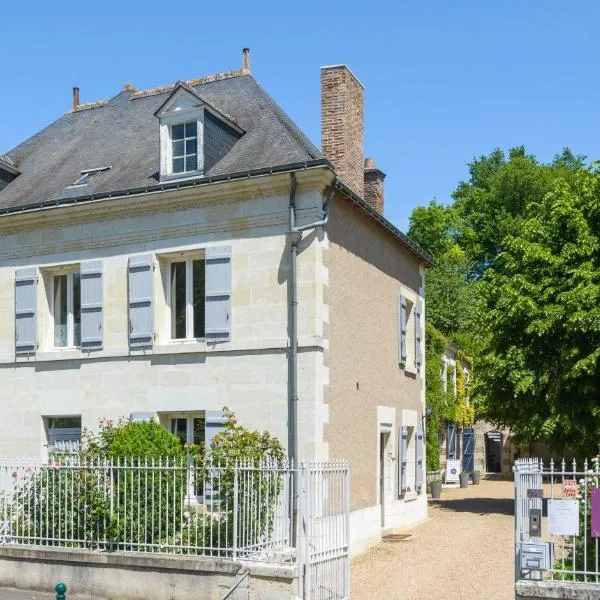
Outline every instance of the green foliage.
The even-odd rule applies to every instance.
[[[107,455],[110,458],[128,457],[141,458],[183,458],[185,454],[178,437],[172,434],[155,421],[146,421],[142,422],[128,422],[122,426],[115,429],[110,438]],[[107,437],[105,432],[100,434],[103,438]]]

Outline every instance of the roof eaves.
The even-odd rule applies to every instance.
[[[414,254],[418,256],[421,260],[431,267],[435,265],[435,261],[433,257],[403,233],[388,220],[375,210],[365,201],[355,193],[345,184],[338,178],[334,183],[334,187],[343,193],[349,199],[375,219],[389,231],[406,247]]]

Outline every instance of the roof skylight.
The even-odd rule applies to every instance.
[[[104,167],[82,170],[81,175],[70,187],[78,186],[82,186],[88,184],[98,173],[106,171],[112,168],[111,166],[106,166]]]

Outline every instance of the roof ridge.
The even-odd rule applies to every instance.
[[[82,103],[71,108],[66,114],[78,112],[92,109],[104,106],[109,103],[109,99],[101,99],[103,100],[92,101],[94,102]]]
[[[137,91],[132,94],[131,100],[157,95],[174,91],[179,84],[184,83],[191,87],[222,80],[241,76],[246,74],[242,69],[238,69],[214,74],[200,78],[179,81],[168,85]]]

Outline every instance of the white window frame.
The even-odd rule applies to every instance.
[[[83,429],[81,415],[49,415],[43,417],[46,431],[47,448],[49,452],[56,449],[55,447],[57,440],[53,439],[58,435],[66,436],[64,440],[58,440],[58,442],[72,442],[72,444],[66,444],[72,446],[72,449],[66,451],[73,451],[78,448],[81,441],[81,437]],[[51,419],[60,419],[62,418],[78,418],[80,423],[79,427],[61,428],[54,428],[50,426]]]
[[[177,176],[185,177],[198,172],[199,156],[200,149],[198,145],[199,134],[198,133],[199,124],[197,119],[190,119],[177,123],[173,123],[169,125],[169,132],[170,168],[169,170],[170,174]],[[188,171],[185,167],[187,163],[186,145],[186,141],[194,139],[192,136],[188,137],[185,136],[185,126],[192,123],[196,123],[196,133],[195,137],[196,143],[196,164],[194,169]],[[173,153],[173,144],[177,141],[181,141],[184,145],[184,152],[183,156],[184,166],[184,170],[180,172],[175,172],[173,168],[173,162],[174,158]],[[173,140],[173,127],[178,126],[184,126],[184,137],[180,140]]]
[[[176,179],[194,177],[203,174],[204,166],[203,145],[204,133],[204,107],[194,107],[174,111],[171,113],[164,113],[160,118],[160,149],[161,153],[160,168],[160,174],[162,179]],[[173,126],[185,124],[196,121],[197,165],[196,170],[177,173],[173,173],[172,132]]]
[[[74,306],[73,278],[76,273],[80,273],[80,264],[72,265],[58,269],[53,269],[49,274],[51,279],[50,292],[50,314],[52,327],[51,330],[51,346],[53,350],[77,349],[81,347],[81,342],[78,346],[74,344],[74,316],[73,312]],[[67,342],[66,346],[56,346],[55,341],[55,277],[67,275]]]
[[[171,342],[179,343],[188,341],[203,341],[206,337],[194,338],[194,316],[193,293],[193,261],[205,261],[204,251],[192,253],[183,253],[178,257],[169,258],[165,263],[166,267],[167,290],[168,336],[165,337]],[[185,263],[186,267],[185,271],[186,275],[186,334],[185,338],[173,338],[174,322],[174,313],[172,303],[172,265],[176,263]]]

